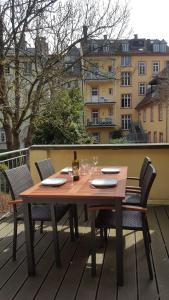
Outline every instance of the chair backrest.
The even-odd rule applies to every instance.
[[[148,165],[151,164],[151,159],[150,158],[146,156],[144,159],[140,172],[139,185],[141,187],[143,183],[144,177],[146,173]]]
[[[11,195],[13,200],[15,200],[17,199],[19,194],[29,188],[33,186],[33,184],[34,184],[29,170],[27,165],[23,165],[21,166],[4,171],[5,178],[6,178],[10,188]]]
[[[149,164],[147,168],[146,173],[144,177],[142,186],[141,187],[141,205],[145,207],[146,205],[147,207],[147,202],[148,198],[151,188],[156,176],[156,171],[152,164]]]
[[[37,169],[41,180],[43,180],[55,173],[55,170],[52,164],[50,159],[44,159],[46,160],[42,160],[35,162],[35,165]]]

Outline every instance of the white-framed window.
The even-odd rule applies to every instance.
[[[121,75],[121,85],[124,86],[130,86],[131,84],[131,72],[122,72]]]
[[[24,73],[25,75],[29,75],[32,74],[32,63],[30,62],[24,62]]]
[[[122,115],[121,117],[121,121],[122,129],[125,130],[129,130],[130,129],[131,121],[131,115]]]
[[[2,129],[0,131],[0,141],[1,143],[5,143],[6,141],[5,131]]]
[[[125,66],[123,67],[127,66],[130,66],[131,64],[131,57],[129,56],[122,56],[121,59],[121,66]]]
[[[107,53],[108,52],[110,51],[110,45],[108,44],[104,44],[103,47],[103,52]]]
[[[92,135],[95,143],[99,143],[100,141],[100,133],[96,132],[93,132]]]
[[[146,73],[146,66],[144,61],[139,61],[138,64],[138,75],[145,75]]]
[[[99,94],[99,89],[96,87],[92,87],[91,92],[92,96],[98,96]]]
[[[146,87],[147,87],[146,83],[139,83],[139,95],[145,95],[146,93]]]
[[[121,48],[122,46],[122,51],[125,52],[129,51],[129,46],[128,42],[124,42],[123,44],[122,42]]]
[[[159,52],[160,51],[160,47],[159,43],[154,43],[153,46],[153,52]]]
[[[92,113],[92,117],[91,115],[92,119],[92,123],[94,124],[98,124],[99,118],[99,111],[97,110],[93,110]]]
[[[163,119],[163,108],[161,102],[158,106],[158,117],[159,121],[162,121]]]
[[[160,52],[161,52],[165,53],[167,48],[165,47],[167,46],[166,43],[161,43],[160,46]]]
[[[158,74],[160,70],[160,62],[159,61],[155,61],[154,63],[153,61],[152,67],[152,71],[153,75],[156,74]]]
[[[131,108],[131,94],[122,94],[121,97],[121,108]]]
[[[109,95],[112,95],[113,94],[113,90],[114,89],[110,88],[108,90]]]

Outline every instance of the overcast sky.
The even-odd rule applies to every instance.
[[[133,30],[133,33],[138,34],[138,37],[142,38],[159,39],[165,39],[169,46],[169,0],[159,0],[161,1],[155,0],[129,0],[130,5],[131,9],[131,26]]]

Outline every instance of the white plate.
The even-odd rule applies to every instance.
[[[50,186],[58,186],[63,184],[68,181],[67,180],[66,178],[48,178],[46,179],[41,182],[43,184],[41,185]]]
[[[64,174],[71,172],[72,172],[72,167],[67,167],[63,169],[62,168],[61,173],[66,173]]]
[[[103,168],[101,169],[102,173],[103,173],[107,174],[105,173],[109,174],[107,173],[113,174],[121,172],[120,171],[120,169],[116,168]]]
[[[90,182],[92,186],[99,187],[105,187],[103,186],[108,187],[116,186],[118,181],[119,180],[113,179],[95,179]]]

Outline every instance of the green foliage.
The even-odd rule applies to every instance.
[[[33,143],[40,144],[74,144],[91,143],[91,139],[87,134],[83,126],[82,118],[83,116],[83,101],[80,92],[79,88],[74,88],[70,89],[65,89],[57,91],[50,101],[46,104],[44,108],[41,112],[36,122],[35,127],[36,128],[35,133],[33,140]]]
[[[112,139],[118,139],[123,137],[123,132],[121,128],[117,128],[113,130],[115,131],[112,132]]]
[[[128,141],[126,137],[122,137],[120,138],[112,139],[110,142],[110,144],[130,144],[135,142],[129,141]]]

